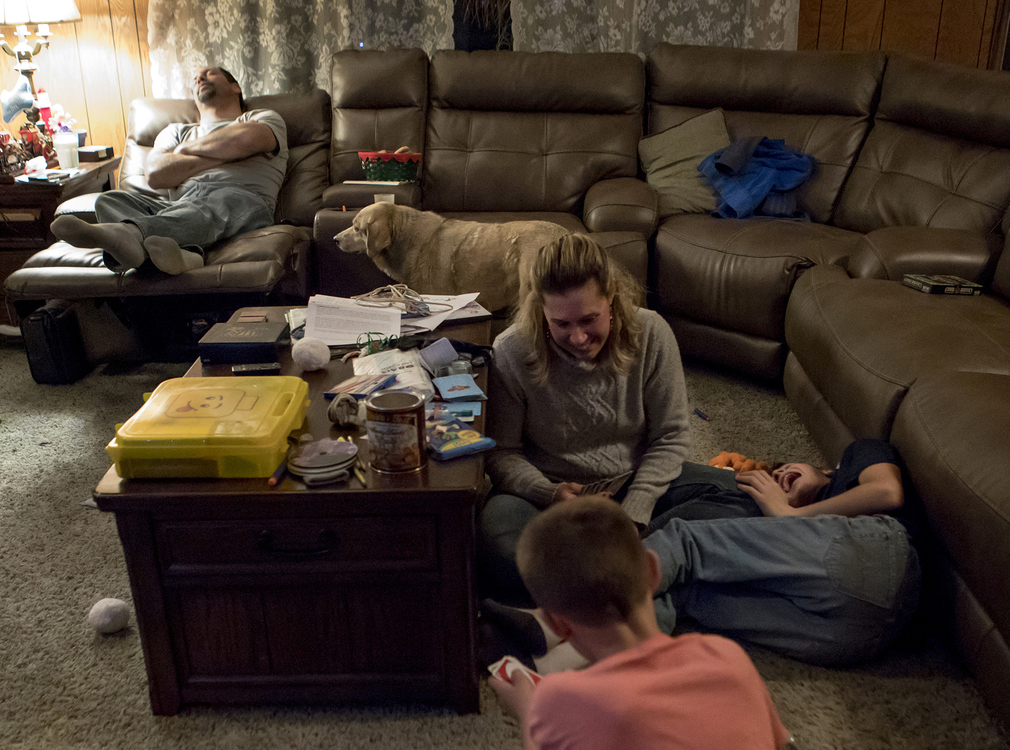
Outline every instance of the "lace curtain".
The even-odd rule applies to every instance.
[[[658,43],[664,41],[681,44],[796,50],[800,0],[550,0],[512,0],[511,9],[515,50],[535,52],[544,51],[584,52],[615,51],[647,53]]]
[[[148,20],[153,96],[185,99],[191,95],[189,83],[193,70],[206,65],[221,65],[238,77],[246,96],[321,88],[329,90],[329,62],[334,52],[352,47],[379,49],[402,47],[420,47],[428,53],[453,47],[453,0],[149,0]]]

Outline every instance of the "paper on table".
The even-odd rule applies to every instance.
[[[435,388],[423,365],[419,350],[415,349],[404,350],[392,349],[353,359],[353,370],[355,375],[380,374],[394,374],[398,377],[396,383],[390,390],[413,390],[422,394],[427,402],[434,394]]]
[[[457,320],[475,318],[491,317],[492,313],[475,301],[451,313],[446,320]]]
[[[403,333],[415,333],[421,331],[432,331],[452,314],[474,301],[480,293],[472,293],[460,295],[421,295],[422,299],[429,304],[433,302],[438,303],[434,308],[438,311],[427,316],[418,318],[411,318],[402,322]],[[443,308],[445,303],[451,305],[450,309]]]
[[[309,301],[305,330],[305,338],[319,338],[329,345],[356,345],[362,333],[371,333],[386,337],[400,335],[400,311],[396,308],[362,306],[350,299],[315,294]]]

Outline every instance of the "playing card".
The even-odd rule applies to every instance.
[[[530,670],[522,664],[519,660],[512,656],[506,656],[488,667],[489,672],[493,675],[510,683],[515,684],[511,676],[517,672],[523,675],[535,685],[541,681],[542,677],[538,674]]]

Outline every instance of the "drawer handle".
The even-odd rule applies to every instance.
[[[275,540],[272,532],[268,530],[262,530],[259,535],[257,545],[260,551],[276,557],[314,557],[325,556],[336,549],[337,541],[336,536],[331,529],[323,529],[319,531],[318,540],[315,544],[305,545],[299,545],[295,544],[289,545],[278,544]]]

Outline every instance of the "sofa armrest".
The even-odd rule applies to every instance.
[[[351,209],[363,208],[374,203],[376,194],[394,194],[396,204],[420,208],[421,194],[419,184],[414,182],[397,185],[370,185],[338,183],[330,186],[323,193],[322,199],[324,208],[340,210],[344,208]]]
[[[1003,238],[995,234],[963,230],[922,227],[887,227],[867,233],[847,261],[847,269],[851,277],[886,279],[900,281],[905,273],[934,274],[953,274],[985,285],[991,281],[994,269],[1003,248]]]
[[[658,199],[654,189],[645,182],[635,178],[625,177],[602,180],[594,184],[586,193],[583,214],[583,222],[591,232],[614,231],[627,231],[638,232],[648,238],[652,236],[656,228],[658,217]]]

